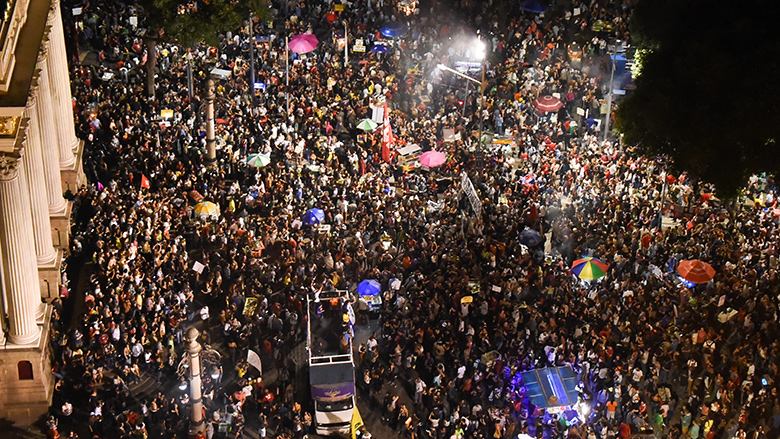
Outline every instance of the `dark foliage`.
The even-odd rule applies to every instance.
[[[682,0],[643,0],[636,6],[631,25],[633,42],[640,48],[650,49],[642,63],[642,72],[636,80],[636,91],[626,98],[616,113],[618,130],[624,134],[627,144],[637,144],[645,153],[666,155],[672,159],[674,166],[716,186],[720,196],[729,197],[736,195],[750,175],[763,172],[776,176],[780,170],[780,149],[778,145],[780,125],[780,85],[780,29],[777,25],[780,14],[780,2],[769,0],[723,1]]]

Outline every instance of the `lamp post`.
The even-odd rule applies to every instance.
[[[289,114],[290,109],[289,104],[289,49],[289,35],[286,35],[285,38],[285,100],[286,104],[285,109],[285,117],[288,124],[290,119]]]
[[[200,331],[193,327],[188,330],[186,336],[187,357],[189,360],[189,381],[191,409],[190,436],[196,438],[205,433],[205,427],[202,410],[202,391],[200,353],[203,349],[197,340]]]
[[[187,78],[188,96],[190,104],[190,108],[194,111],[193,107],[194,91],[193,76],[193,72],[192,67],[193,57],[189,49],[185,57],[187,65]]]
[[[179,390],[185,391],[189,386],[189,394],[191,406],[191,415],[189,433],[191,438],[198,438],[205,437],[205,425],[203,415],[202,382],[202,375],[205,371],[211,378],[212,382],[218,382],[221,377],[221,355],[207,345],[203,346],[197,341],[200,333],[196,328],[192,327],[186,332],[186,350],[180,363],[177,372],[180,378]]]
[[[611,59],[611,71],[609,87],[607,99],[607,104],[605,124],[603,134],[603,141],[606,142],[610,128],[611,112],[613,100],[614,84],[614,77],[616,68],[617,54],[624,52],[623,43],[621,40],[616,40],[609,55]]]
[[[252,101],[254,102],[255,84],[255,60],[254,56],[255,48],[255,40],[253,26],[253,15],[254,14],[250,13],[249,20],[249,46],[250,68],[250,93],[252,97]]]
[[[207,148],[206,161],[206,166],[210,168],[216,167],[216,150],[215,127],[215,114],[214,103],[216,98],[215,91],[215,84],[212,79],[208,79],[206,83],[206,93],[205,97],[206,103],[206,116],[207,120],[206,133]]]
[[[479,119],[479,126],[478,143],[481,143],[483,118],[482,117],[482,104],[485,86],[485,69],[486,47],[484,43],[478,35],[473,44],[466,53],[468,58],[479,61],[481,73],[481,80],[478,80],[446,66],[442,64],[438,64],[438,68],[445,70],[474,83],[479,84],[479,95],[477,108]],[[461,113],[462,116],[465,116],[465,111],[466,101],[468,97],[468,82],[466,88],[466,95]]]
[[[344,66],[345,70],[348,66],[349,62],[348,48],[349,46],[348,33],[348,24],[346,20],[344,22],[344,40],[345,44],[344,51]]]
[[[613,91],[616,56],[614,55],[609,55],[612,59],[612,65],[610,79],[609,89],[607,99],[607,104],[606,115],[603,133],[603,141],[606,142],[608,135],[610,123],[612,102],[613,100]]]
[[[443,64],[437,64],[439,69],[447,71],[467,80],[480,85],[477,109],[480,121],[479,126],[479,133],[478,142],[481,142],[482,132],[482,103],[484,92],[485,74],[484,51],[484,44],[479,52],[478,50],[481,67],[481,81],[462,73]],[[465,107],[465,100],[464,102],[464,109]]]
[[[478,106],[479,116],[478,146],[482,144],[483,120],[484,93],[485,89],[485,63],[484,58],[481,63],[482,64],[481,71],[481,75],[480,90]]]

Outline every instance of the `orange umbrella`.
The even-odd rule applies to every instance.
[[[677,268],[678,273],[687,281],[698,284],[706,283],[713,279],[716,272],[711,265],[700,260],[687,260],[680,262]]]

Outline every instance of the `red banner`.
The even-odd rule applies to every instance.
[[[385,162],[389,163],[392,159],[390,148],[393,144],[394,140],[388,112],[387,102],[385,99],[384,117],[384,121],[382,135],[382,157]]]

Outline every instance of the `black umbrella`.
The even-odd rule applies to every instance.
[[[536,247],[544,241],[544,237],[537,231],[532,229],[525,229],[520,233],[520,237],[519,242],[528,247]]]

